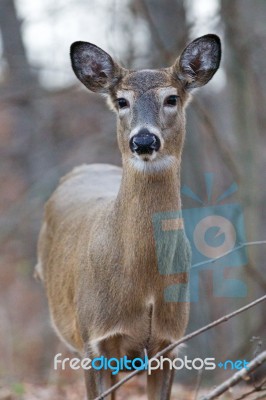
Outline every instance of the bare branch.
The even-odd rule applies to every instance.
[[[265,351],[261,353],[248,364],[248,368],[244,368],[237,372],[230,378],[225,381],[220,385],[217,387],[206,396],[202,397],[201,400],[211,400],[216,398],[238,383],[249,375],[249,373],[253,371],[263,364],[266,360],[266,351]]]
[[[216,129],[214,125],[211,117],[206,109],[197,98],[193,98],[193,103],[194,107],[200,118],[204,124],[205,129],[204,131],[212,138],[218,149],[220,153],[222,159],[232,173],[236,182],[240,182],[241,178],[239,170],[236,162],[226,144],[220,138]]]
[[[260,391],[266,391],[266,387],[264,386],[266,382],[266,380],[264,380],[258,385],[257,385],[251,390],[245,393],[236,399],[234,400],[243,400],[245,399],[250,395]],[[265,396],[265,393],[264,394]]]
[[[229,320],[237,315],[266,300],[266,294],[258,299],[235,311],[222,317],[215,321],[189,334],[185,336],[181,339],[164,348],[164,349],[156,354],[153,358],[158,358],[163,355],[171,351],[176,347],[183,343],[188,341],[202,333],[220,324]],[[139,370],[135,370],[127,376],[118,382],[95,399],[96,400],[102,400],[108,395],[112,393],[132,378],[140,372]]]
[[[265,400],[265,396],[266,394],[264,393],[263,393],[259,395],[255,398],[252,400]]]
[[[251,246],[256,245],[266,244],[266,240],[260,240],[262,241],[257,241],[240,243],[239,245],[228,251],[217,257],[210,259],[206,261],[200,262],[192,265],[191,268],[195,268],[206,264],[211,264],[220,259],[230,254],[247,246]]]
[[[266,240],[260,240],[262,241],[257,241],[240,243],[239,245],[228,251],[217,257],[210,259],[206,261],[200,262],[192,265],[191,268],[195,268],[206,264],[211,264],[220,259],[232,253],[245,247],[257,245],[266,244]],[[261,273],[257,270],[253,264],[249,263],[246,268],[247,272],[257,283],[263,290],[266,289],[266,282],[264,278]]]
[[[241,340],[241,342],[238,347],[234,349],[233,354],[232,351],[224,355],[224,359],[234,359],[238,358],[239,354],[243,354],[246,350],[247,346],[247,340],[251,337],[253,336],[254,332],[260,333],[261,332],[265,330],[265,323],[264,319],[262,319],[254,326],[250,327],[250,330],[247,330],[245,333],[245,338]],[[254,357],[258,354],[254,354],[253,352],[253,357]]]

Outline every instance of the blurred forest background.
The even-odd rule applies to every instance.
[[[32,277],[36,256],[36,244],[44,204],[57,184],[58,178],[80,163],[105,162],[120,165],[121,160],[116,141],[115,117],[107,108],[103,99],[83,89],[71,70],[69,59],[69,45],[76,40],[93,42],[107,51],[124,66],[133,68],[170,66],[188,41],[206,33],[215,33],[221,36],[223,44],[222,67],[211,83],[196,94],[187,111],[187,135],[182,167],[182,184],[188,186],[205,202],[207,198],[203,174],[211,171],[214,175],[214,198],[220,195],[235,181],[240,189],[233,197],[224,201],[240,203],[244,211],[247,241],[266,240],[266,186],[265,182],[266,162],[266,56],[266,2],[262,0],[105,0],[42,0],[0,0],[0,178],[1,196],[0,201],[1,245],[0,295],[0,384],[22,394],[27,385],[63,384],[77,381],[81,376],[79,372],[71,371],[58,372],[53,370],[53,358],[56,353],[68,354],[55,335],[50,325],[46,299],[42,287]],[[264,304],[189,342],[185,352],[191,357],[211,357],[250,360],[261,347],[265,347],[266,313]],[[244,298],[216,298],[212,292],[212,278],[207,271],[200,274],[200,301],[192,305],[189,332],[243,305],[265,293],[266,289],[265,258],[266,245],[247,247],[248,263],[241,271],[241,277],[248,287],[248,296]],[[214,385],[231,372],[206,371],[202,378],[205,384]],[[190,371],[183,371],[175,377],[181,385],[194,386],[198,375]],[[184,196],[183,208],[198,207],[198,204]]]

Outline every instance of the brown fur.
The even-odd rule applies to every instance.
[[[85,85],[95,91],[107,90],[114,108],[118,108],[115,100],[119,92],[124,91],[126,95],[132,93],[132,104],[126,115],[118,117],[118,142],[122,155],[123,169],[109,165],[86,165],[76,168],[64,178],[46,205],[45,214],[38,245],[39,259],[36,271],[43,281],[46,289],[52,321],[60,337],[82,356],[96,357],[103,354],[107,357],[143,357],[145,348],[150,358],[169,343],[182,337],[188,323],[189,304],[185,302],[165,302],[163,289],[178,282],[187,284],[187,274],[190,263],[190,253],[185,237],[183,243],[176,243],[173,252],[180,252],[185,268],[181,274],[160,275],[158,268],[158,258],[152,221],[154,214],[181,210],[180,189],[180,164],[185,132],[185,120],[184,109],[189,96],[180,77],[178,63],[171,68],[159,70],[129,71],[120,68],[95,46],[88,49],[82,41],[80,54],[73,58],[75,72]],[[131,161],[133,156],[129,146],[129,138],[133,128],[147,124],[157,129],[164,144],[158,153],[160,158],[171,156],[171,164],[149,171],[136,169]],[[148,376],[148,395],[150,400],[165,400],[170,398],[172,373],[166,369]],[[112,383],[110,372],[90,371],[86,375],[88,399],[93,399]],[[170,89],[179,96],[177,108],[172,113],[164,109],[162,97],[165,89]],[[182,230],[182,220],[165,220],[162,226],[163,230]],[[100,63],[82,70],[82,62],[93,57]],[[93,78],[95,74],[99,74],[103,71],[98,80]]]

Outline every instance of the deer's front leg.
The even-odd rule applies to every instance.
[[[147,382],[147,388],[148,400],[170,400],[172,386],[174,375],[174,369],[171,370],[168,363],[165,362],[165,364],[162,370],[160,369],[153,370],[150,375],[148,373]],[[165,357],[172,359],[172,356],[166,355]]]
[[[85,377],[87,396],[87,400],[93,400],[99,396],[105,391],[115,384],[115,377],[112,375],[110,370],[103,370],[97,371],[93,369],[90,369],[85,371]],[[106,397],[104,398],[107,400],[115,400],[115,393],[113,393]]]
[[[110,369],[106,369],[102,368],[98,370],[92,368],[85,371],[85,378],[87,394],[87,400],[93,400],[98,397],[116,383],[116,375],[114,375]],[[94,347],[98,348],[96,352],[93,351],[92,346],[88,342],[87,348],[86,357],[93,359],[93,358],[102,356],[108,359],[111,357],[111,350],[108,345],[108,340],[99,341],[96,345],[94,343]],[[114,392],[106,397],[104,398],[107,400],[115,400],[115,392]]]

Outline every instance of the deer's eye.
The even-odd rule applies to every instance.
[[[121,109],[128,107],[129,107],[129,105],[128,101],[124,98],[118,98],[116,101],[118,105],[118,108]]]
[[[176,95],[172,95],[168,96],[165,100],[164,105],[166,106],[170,106],[172,107],[177,105],[178,96]]]

